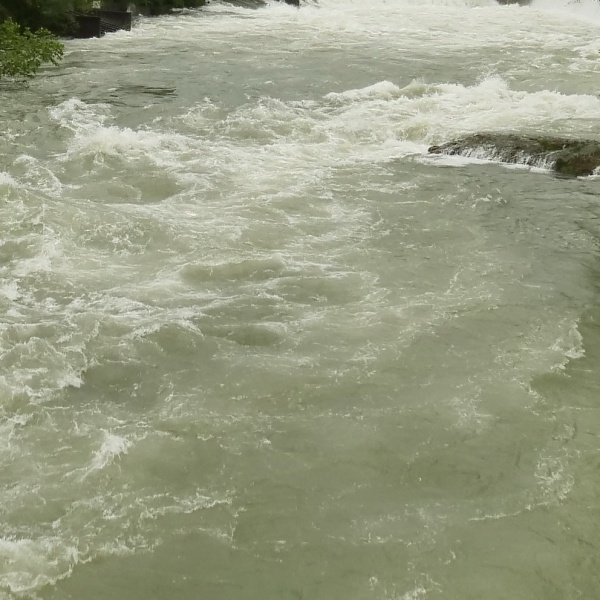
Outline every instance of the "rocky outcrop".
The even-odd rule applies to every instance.
[[[574,177],[591,175],[600,165],[600,141],[585,139],[575,139],[546,136],[536,136],[496,133],[481,133],[468,136],[436,146],[430,147],[428,151],[432,154],[458,155],[469,157],[492,160],[508,163],[548,168],[563,176]]]

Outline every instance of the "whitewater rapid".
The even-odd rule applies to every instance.
[[[235,597],[340,599],[591,598],[597,589],[597,472],[598,322],[597,273],[600,210],[596,178],[556,179],[544,169],[507,167],[487,159],[430,156],[427,147],[481,130],[597,138],[600,115],[597,4],[536,0],[528,7],[498,5],[492,0],[324,0],[294,8],[275,1],[258,10],[214,1],[201,10],[139,21],[133,31],[68,42],[62,67],[46,70],[26,88],[0,88],[0,483],[0,599]]]

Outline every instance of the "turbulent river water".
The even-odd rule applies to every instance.
[[[531,6],[500,6],[492,0],[322,0],[296,8],[275,2],[257,10],[214,1],[202,10],[140,21],[132,32],[67,43],[62,66],[45,69],[27,88],[4,85],[0,94],[0,599],[413,600],[593,600],[600,596],[600,202],[598,178],[559,179],[540,168],[506,167],[490,161],[427,156],[427,146],[481,130],[596,137],[600,136],[600,9],[594,1],[534,0]]]

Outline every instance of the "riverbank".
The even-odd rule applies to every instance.
[[[174,10],[189,8],[199,8],[205,5],[208,0],[139,0],[135,3],[121,0],[114,2],[99,2],[92,0],[58,0],[40,5],[33,0],[0,0],[0,22],[11,19],[22,27],[35,31],[41,28],[45,29],[58,36],[63,37],[77,36],[80,27],[78,17],[85,15],[93,16],[98,10],[114,12],[129,12],[133,15],[157,16],[167,14]]]

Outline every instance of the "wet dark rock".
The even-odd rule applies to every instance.
[[[440,145],[430,147],[428,151],[432,154],[458,155],[493,160],[502,162],[547,168],[563,176],[575,177],[591,175],[596,168],[600,167],[600,141],[585,139],[574,139],[549,136],[536,136],[496,133],[481,133],[468,136]]]

